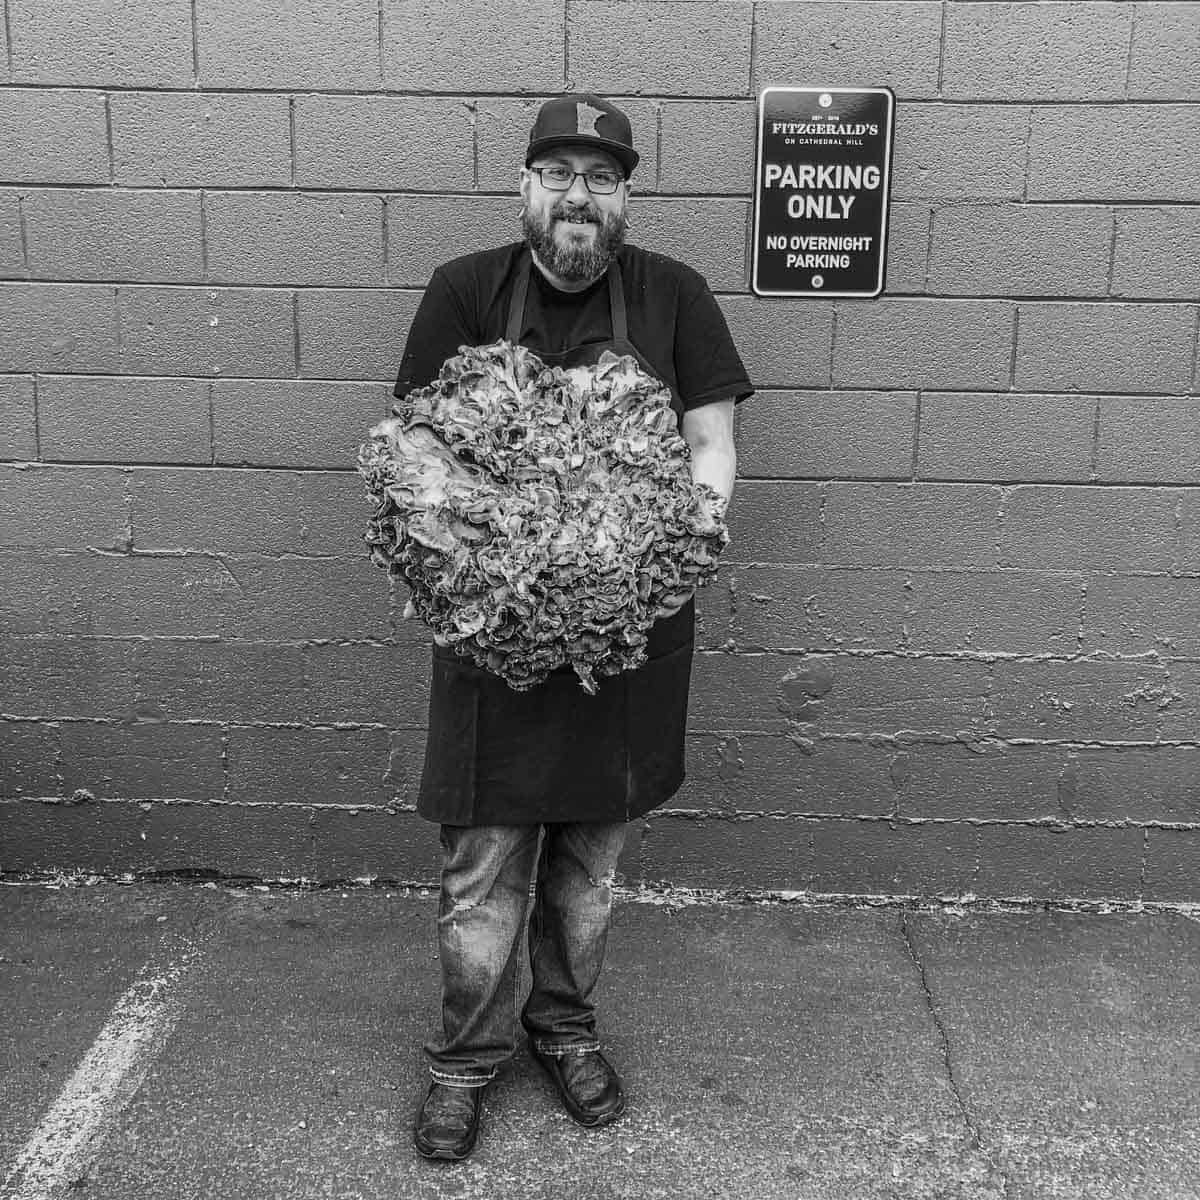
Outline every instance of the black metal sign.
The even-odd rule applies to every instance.
[[[758,296],[875,297],[884,289],[887,223],[895,97],[889,88],[769,87],[759,97],[752,288]]]

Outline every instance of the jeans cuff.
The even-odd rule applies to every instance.
[[[586,1053],[599,1052],[600,1046],[597,1041],[564,1043],[560,1041],[551,1041],[534,1038],[532,1042],[534,1049],[541,1054],[560,1056],[569,1053]]]
[[[430,1073],[435,1082],[448,1086],[467,1088],[480,1087],[491,1083],[496,1077],[497,1072],[493,1070],[490,1074],[484,1075],[478,1073],[462,1074],[455,1074],[442,1071],[430,1066]]]

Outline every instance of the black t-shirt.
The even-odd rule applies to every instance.
[[[701,274],[672,258],[626,244],[619,253],[630,340],[649,363],[665,375],[670,366],[685,410],[730,398],[739,403],[754,392],[723,315]],[[411,326],[393,394],[398,397],[435,379],[446,359],[458,353],[459,345],[484,345],[505,337],[508,311],[523,241],[453,259],[434,271]],[[557,353],[573,346],[608,340],[613,336],[606,276],[580,292],[565,292],[553,286],[532,263],[520,343],[535,352]]]

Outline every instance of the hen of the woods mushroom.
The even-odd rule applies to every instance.
[[[642,666],[654,613],[667,597],[706,585],[716,575],[719,555],[728,543],[724,498],[709,485],[692,481],[689,446],[679,433],[668,391],[631,357],[605,352],[595,367],[549,368],[527,348],[503,340],[481,347],[460,347],[430,386],[413,391],[391,407],[394,416],[371,428],[357,463],[376,508],[365,535],[371,561],[404,578],[411,592],[404,616],[419,616],[432,628],[434,640],[500,677],[517,691],[528,690],[564,664],[573,667],[585,692],[596,694],[596,678]]]

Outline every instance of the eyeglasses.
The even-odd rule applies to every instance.
[[[615,193],[623,177],[614,172],[602,169],[583,172],[576,172],[564,166],[550,165],[552,166],[533,167],[529,169],[538,175],[543,187],[550,191],[561,192],[569,191],[578,176],[584,179],[586,189],[592,194],[607,195]]]

